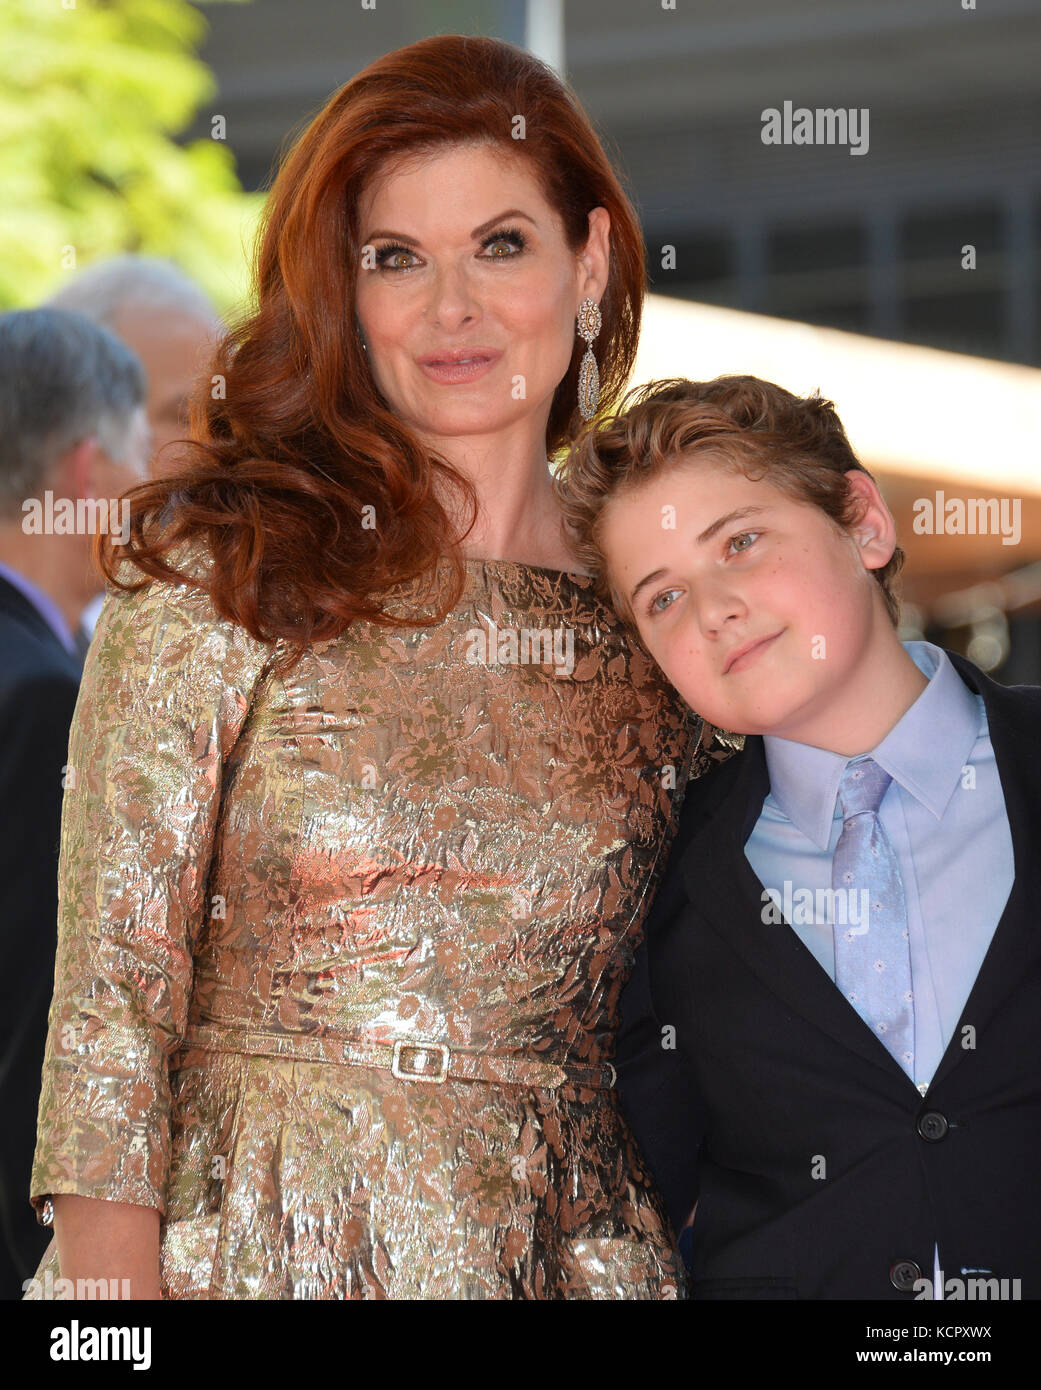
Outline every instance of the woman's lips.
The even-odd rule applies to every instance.
[[[752,664],[781,633],[779,632],[757,642],[729,665],[723,674],[730,674]]]
[[[439,363],[419,362],[420,367],[429,378],[442,384],[455,384],[473,381],[487,373],[496,363],[503,354],[480,354],[474,361],[457,363]]]

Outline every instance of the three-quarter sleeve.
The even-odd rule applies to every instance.
[[[57,951],[42,1074],[30,1199],[42,1224],[51,1219],[50,1194],[69,1193],[154,1207],[164,1216],[170,1155],[168,1060],[184,1035],[193,971],[193,950],[202,921],[225,766],[274,650],[217,613],[205,590],[154,580],[136,594],[109,587],[88,652],[70,730],[59,845]],[[126,561],[120,579],[141,578]]]

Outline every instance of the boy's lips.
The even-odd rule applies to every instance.
[[[781,629],[773,634],[758,638],[752,639],[734,649],[727,658],[723,670],[724,675],[728,674],[732,669],[738,668],[742,669],[756,659],[759,653],[785,630]]]

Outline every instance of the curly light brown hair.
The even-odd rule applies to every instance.
[[[843,476],[850,469],[872,476],[857,459],[832,402],[815,393],[803,399],[773,383],[748,375],[727,375],[704,382],[675,378],[653,381],[629,390],[616,412],[591,422],[580,434],[568,458],[554,478],[554,487],[575,552],[594,577],[598,596],[613,607],[631,634],[638,636],[635,617],[624,595],[619,593],[609,577],[601,540],[606,503],[655,479],[686,459],[709,456],[737,469],[756,482],[764,478],[790,497],[819,507],[838,526],[846,530],[857,523],[863,505]],[[898,625],[900,609],[895,583],[905,553],[897,546],[886,565],[873,571],[893,626]]]

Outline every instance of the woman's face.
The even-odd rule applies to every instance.
[[[375,381],[395,413],[424,436],[450,438],[496,434],[514,427],[523,438],[529,427],[543,440],[553,394],[567,371],[576,341],[577,308],[587,295],[599,303],[607,282],[609,214],[602,207],[591,211],[588,246],[577,255],[568,250],[559,217],[544,198],[526,160],[512,157],[499,146],[453,146],[434,155],[396,161],[365,191],[358,208],[362,251],[355,304]],[[490,362],[446,372],[424,366],[422,359],[452,353],[489,354]]]

